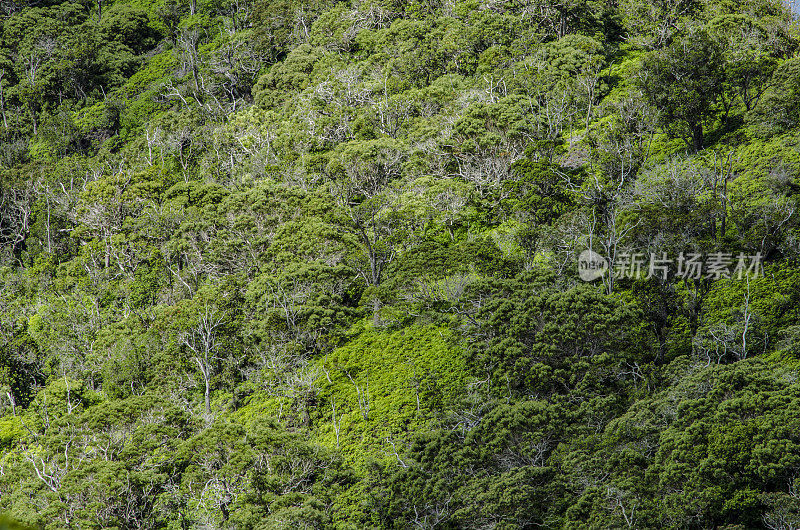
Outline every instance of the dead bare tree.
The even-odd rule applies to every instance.
[[[207,421],[211,420],[211,406],[210,402],[211,390],[211,380],[214,373],[214,366],[219,358],[219,335],[227,317],[226,313],[206,303],[200,311],[192,328],[184,332],[181,337],[181,343],[188,348],[192,355],[192,359],[197,365],[202,376],[204,387],[204,408]]]

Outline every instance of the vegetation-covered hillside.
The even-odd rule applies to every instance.
[[[0,511],[30,527],[148,529],[327,529],[740,528],[798,529],[800,520],[800,32],[779,0],[65,0],[2,0],[0,57]]]

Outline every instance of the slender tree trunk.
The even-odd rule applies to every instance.
[[[199,80],[198,82],[199,75],[196,60],[197,59],[193,58],[192,63],[192,72],[195,88],[196,99],[200,100],[199,99]]]
[[[52,253],[51,241],[50,228],[50,213],[49,192],[47,199],[46,197],[47,205],[47,221],[46,225],[47,243],[47,252]]]
[[[210,404],[210,383],[208,378],[206,376],[205,381],[205,414],[209,419],[211,415]]]
[[[210,375],[211,369],[206,356],[205,363],[198,357],[194,358],[203,376],[205,389],[204,396],[205,414],[207,420],[210,420],[211,415],[210,402]]]
[[[381,304],[380,300],[376,297],[373,301],[373,326],[377,328],[381,326],[382,323],[380,314],[381,308]]]
[[[702,123],[698,122],[692,126],[692,138],[694,150],[698,151],[702,150],[703,146],[703,128]]]
[[[12,407],[12,414],[16,417],[16,413],[15,400],[11,391],[7,391],[7,396],[9,400]]]
[[[721,229],[720,233],[722,238],[724,238],[726,234],[727,228],[727,178],[723,185],[723,193],[721,201],[722,213],[721,225]]]
[[[2,113],[3,124],[5,129],[8,129],[5,106],[4,95],[4,91],[2,83],[2,74],[0,74],[0,113]]]

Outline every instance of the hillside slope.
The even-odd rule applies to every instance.
[[[800,196],[800,64],[797,26],[779,0],[535,0],[439,2],[252,0],[3,1],[0,76],[0,513],[41,528],[476,529],[581,528],[797,528],[800,523]]]

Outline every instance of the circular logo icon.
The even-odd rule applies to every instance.
[[[578,272],[581,279],[588,282],[602,277],[609,267],[608,261],[603,257],[597,253],[591,250],[585,250],[579,255],[578,262]]]

